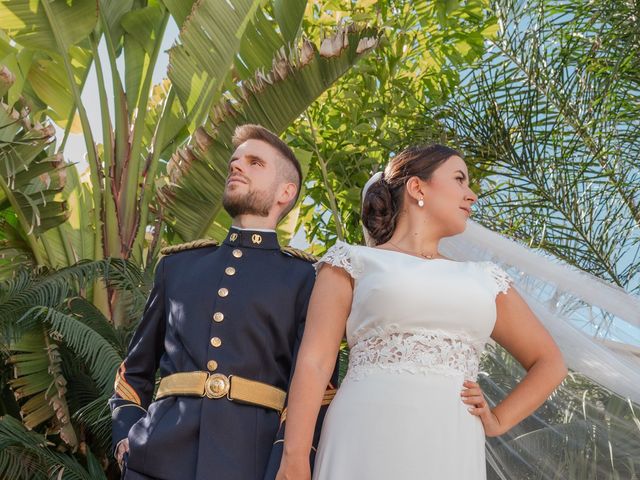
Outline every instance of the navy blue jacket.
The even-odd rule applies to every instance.
[[[113,445],[128,437],[130,449],[126,464],[125,478],[252,480],[274,479],[282,452],[280,416],[275,410],[220,399],[174,396],[153,401],[157,370],[162,377],[178,372],[209,371],[260,381],[284,390],[288,389],[297,350],[302,336],[308,303],[316,274],[310,262],[281,251],[275,233],[232,229],[221,245],[189,249],[163,257],[156,268],[155,281],[139,325],[131,341],[128,353],[116,376],[115,392],[110,401],[113,423]]]

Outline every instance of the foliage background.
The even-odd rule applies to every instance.
[[[302,160],[306,174],[304,200],[280,227],[283,244],[299,231],[296,241],[319,255],[338,238],[360,244],[359,206],[361,186],[396,152],[408,145],[433,141],[449,144],[464,151],[480,201],[474,217],[478,222],[637,294],[640,288],[638,117],[639,4],[622,0],[438,1],[374,0],[239,0],[231,4],[212,0],[33,1],[9,0],[0,6],[0,316],[3,391],[0,400],[0,471],[5,478],[118,478],[109,450],[110,418],[106,405],[114,370],[125,354],[128,338],[139,317],[160,247],[205,236],[220,239],[231,221],[219,206],[233,128],[248,121],[261,123],[282,135]],[[567,398],[544,406],[509,443],[504,458],[515,458],[519,478],[636,478],[640,467],[640,426],[636,407],[575,374],[559,394]],[[484,385],[497,402],[523,373],[499,348],[487,356],[484,366],[493,382]],[[639,332],[604,322],[593,326],[594,336],[638,346]],[[165,81],[153,85],[169,24],[181,29],[170,51]],[[554,462],[561,471],[552,473],[539,456],[524,454],[552,449],[566,453]],[[71,156],[69,137],[79,132],[87,153],[86,161]],[[97,99],[82,99],[91,68],[95,71]],[[490,478],[517,478],[504,466],[489,466]],[[98,110],[100,122],[91,125],[88,112]],[[88,167],[81,175],[74,163]]]

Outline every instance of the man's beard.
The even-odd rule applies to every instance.
[[[225,191],[223,197],[223,207],[233,219],[240,215],[254,215],[267,218],[274,203],[275,196],[275,192],[250,191],[244,195],[231,192]]]

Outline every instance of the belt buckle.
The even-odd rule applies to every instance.
[[[230,379],[225,375],[218,373],[216,374],[210,374],[205,383],[205,395],[209,398],[215,399],[223,397],[227,395],[230,389]]]

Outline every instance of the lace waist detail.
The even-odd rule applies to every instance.
[[[395,372],[420,373],[433,373],[445,375],[456,375],[463,374],[465,378],[475,380],[478,374],[479,362],[479,356],[482,346],[476,345],[466,338],[437,331],[426,331],[421,333],[410,332],[399,332],[378,334],[360,339],[350,348],[349,363],[346,379],[359,380],[371,373],[382,370]]]

